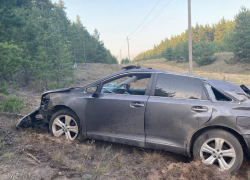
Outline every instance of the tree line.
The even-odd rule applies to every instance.
[[[51,86],[61,86],[65,85],[73,74],[73,63],[106,63],[110,64],[117,63],[117,59],[111,54],[109,50],[105,48],[104,44],[100,39],[100,34],[96,29],[92,35],[86,30],[78,15],[75,21],[70,21],[66,15],[64,2],[61,0],[57,3],[53,3],[49,0],[3,0],[0,4],[0,81],[6,81],[11,80],[14,76],[18,76],[24,79],[24,85],[29,85],[31,80],[35,80],[43,89],[47,89]]]
[[[193,52],[194,61],[200,66],[210,64],[216,60],[213,57],[214,53],[219,52],[233,52],[235,56],[235,60],[241,62],[250,62],[250,10],[244,7],[242,7],[239,13],[236,15],[234,20],[230,21],[223,18],[217,23],[212,25],[202,25],[196,24],[196,26],[192,28]],[[170,61],[184,62],[188,62],[188,30],[179,35],[173,36],[164,40],[163,39],[159,45],[154,45],[154,48],[140,54],[135,57],[134,60],[143,60],[159,58],[165,58]]]

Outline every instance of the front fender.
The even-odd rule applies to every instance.
[[[84,134],[86,134],[87,125],[86,123],[85,112],[85,108],[87,103],[87,99],[90,97],[93,97],[89,94],[87,94],[80,92],[79,93],[69,94],[51,94],[51,104],[53,108],[55,108],[59,106],[64,106],[72,110],[78,117],[80,121],[82,132]]]

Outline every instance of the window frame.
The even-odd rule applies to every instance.
[[[211,102],[226,103],[239,103],[239,100],[236,98],[228,94],[214,86],[207,82],[204,82],[205,87],[207,90],[210,97],[210,95],[212,96],[211,101]],[[217,100],[213,91],[212,88],[216,89],[219,92],[228,98],[232,100],[230,101],[219,101]]]
[[[127,73],[119,74],[115,76],[113,76],[98,83],[99,85],[98,89],[98,93],[101,94],[101,90],[103,87],[103,85],[109,82],[111,82],[117,79],[131,75],[144,75],[142,74],[150,75],[149,81],[144,95],[139,95],[123,94],[118,94],[106,93],[102,93],[102,95],[106,94],[113,95],[121,95],[138,96],[150,96],[150,92],[151,92],[152,85],[155,75],[155,73],[153,72],[131,72]]]
[[[204,82],[199,78],[186,76],[186,75],[173,74],[169,73],[156,73],[153,85],[151,89],[151,93],[150,91],[151,96],[155,97],[164,98],[178,99],[181,100],[189,100],[204,101],[211,101],[211,100],[208,95],[208,93],[204,85]],[[180,98],[172,97],[156,96],[154,95],[157,82],[158,78],[158,74],[159,75],[162,74],[167,75],[180,76],[189,78],[198,79],[200,81],[204,94],[204,96],[207,98],[205,99],[188,99]],[[202,98],[202,93],[201,96]]]

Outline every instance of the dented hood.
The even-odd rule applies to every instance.
[[[69,92],[74,89],[79,87],[71,87],[69,88],[64,88],[52,90],[44,92],[42,95],[43,96],[50,93],[64,92]]]

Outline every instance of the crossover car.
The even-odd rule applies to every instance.
[[[56,137],[64,136],[68,140],[73,141],[81,134],[87,138],[102,140],[126,144],[140,147],[158,149],[185,155],[192,156],[196,159],[200,159],[204,164],[216,164],[221,171],[227,170],[232,173],[236,172],[241,166],[243,159],[243,152],[249,153],[250,143],[250,90],[244,85],[239,86],[234,83],[219,80],[215,80],[186,74],[181,74],[159,70],[151,69],[143,69],[131,67],[98,80],[83,87],[68,88],[51,91],[46,92],[42,94],[40,107],[19,121],[18,126],[25,126],[29,124],[33,126],[43,123],[49,124],[49,128],[52,135]]]

